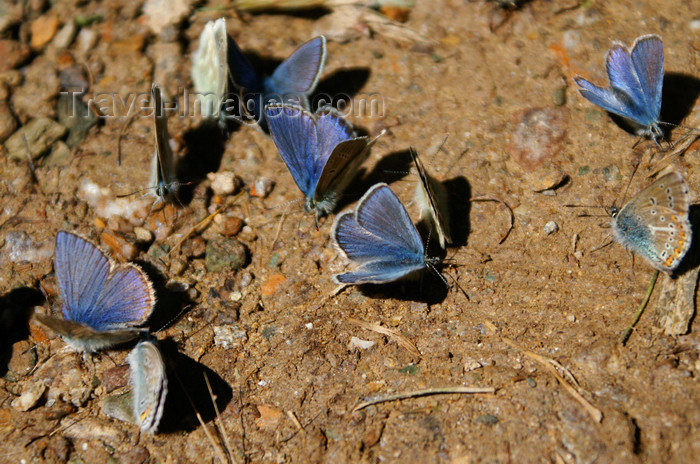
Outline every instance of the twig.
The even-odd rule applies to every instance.
[[[224,210],[225,206],[222,206],[213,213],[206,217],[201,221],[195,225],[170,249],[166,255],[169,256],[172,252],[180,247],[191,235],[200,230],[200,228],[206,226],[213,220],[215,216],[219,214]]]
[[[520,351],[524,354],[545,367],[559,382],[570,395],[583,406],[596,422],[601,422],[603,415],[601,411],[596,408],[579,393],[574,386],[578,387],[578,383],[573,375],[563,366],[555,360],[538,354],[528,350],[501,334],[499,329],[492,322],[486,321],[484,323],[508,345]],[[564,377],[559,373],[558,368],[564,373]]]
[[[620,339],[621,344],[624,346],[630,337],[633,330],[640,319],[642,314],[648,303],[658,277],[660,271],[656,270],[647,289],[647,291],[644,299],[639,307],[631,324],[624,330]]]
[[[216,402],[216,397],[213,392],[208,376],[205,371],[203,373],[204,377],[216,415],[221,431],[220,435],[225,444],[231,460],[234,460],[234,455],[229,439],[228,432],[226,429],[224,422],[221,418],[220,412],[218,406]]]
[[[679,156],[683,154],[700,138],[700,134],[689,134],[686,138],[686,140],[681,143],[670,153],[665,156],[655,164],[657,167],[669,159],[675,156]],[[654,171],[647,176],[649,178],[654,176],[664,169],[667,165],[664,165]]]
[[[514,227],[514,214],[511,207],[504,201],[498,198],[487,195],[483,195],[471,198],[470,201],[491,201],[500,203],[505,206],[509,213],[510,221],[509,227],[505,234],[500,238],[498,243],[502,244],[509,235]]]
[[[393,394],[385,396],[373,398],[359,404],[353,408],[352,412],[356,412],[369,406],[382,403],[426,396],[449,394],[473,394],[484,393],[491,394],[495,393],[496,389],[491,387],[444,387],[442,388],[433,388],[413,391],[409,392]]]
[[[189,402],[192,407],[201,426],[204,432],[222,463],[226,463],[230,461],[225,458],[226,457],[221,447],[216,441],[207,426],[203,420],[192,399],[186,389],[178,374],[175,371],[175,375]]]
[[[303,426],[299,421],[294,412],[290,410],[287,410],[286,413],[287,416],[293,423],[297,428],[297,432],[300,431],[305,431],[304,427]]]
[[[360,327],[369,330],[394,338],[399,345],[403,347],[414,355],[420,358],[422,355],[415,345],[406,337],[394,329],[384,327],[378,324],[366,322],[355,318],[349,317],[347,321]]]

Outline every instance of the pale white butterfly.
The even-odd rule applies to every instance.
[[[192,59],[192,78],[195,90],[198,94],[198,98],[202,114],[206,118],[217,118],[223,122],[222,103],[228,92],[229,71],[227,58],[228,40],[226,29],[226,22],[224,18],[220,18],[215,21],[209,21],[200,35],[199,46]]]

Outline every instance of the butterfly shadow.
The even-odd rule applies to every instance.
[[[448,294],[449,290],[449,282],[447,283],[430,268],[425,268],[398,281],[381,284],[364,284],[356,286],[360,293],[369,298],[376,299],[385,299],[389,298],[404,301],[414,301],[427,303],[429,305],[439,304],[444,301]],[[440,271],[440,267],[437,267],[437,271]],[[433,253],[428,256],[435,256]]]
[[[183,204],[190,204],[195,186],[203,180],[209,172],[215,172],[219,169],[224,152],[227,136],[218,124],[205,121],[199,126],[187,132],[183,136],[187,150],[185,156],[179,159],[177,170],[178,178],[183,184],[178,193],[178,197]]]
[[[136,260],[136,262],[147,275],[152,283],[156,298],[155,306],[148,321],[148,326],[152,332],[157,332],[172,325],[175,321],[179,319],[193,303],[188,296],[186,292],[170,290],[166,284],[166,280],[157,268],[149,262]]]
[[[28,338],[29,334],[29,330],[28,321],[30,317],[34,306],[41,306],[44,302],[44,295],[39,291],[29,287],[19,287],[0,297],[0,333],[5,334],[0,339],[0,377],[4,376],[8,370],[8,366],[13,354],[13,345],[17,342]]]
[[[471,187],[467,179],[463,176],[453,177],[442,182],[447,191],[448,197],[448,219],[451,233],[452,243],[448,246],[453,247],[459,247],[466,246],[470,228],[469,217],[471,206]]]
[[[665,73],[662,93],[662,103],[660,120],[672,125],[670,127],[666,125],[662,124],[666,135],[670,136],[670,132],[674,126],[677,126],[691,113],[700,94],[700,79],[688,74],[680,73]]]
[[[208,423],[216,418],[216,410],[212,402],[216,401],[216,406],[220,412],[224,410],[233,397],[233,391],[230,385],[215,372],[208,367],[179,352],[177,344],[174,340],[166,339],[159,342],[159,346],[167,365],[168,387],[168,393],[159,430],[164,433],[172,433],[195,430],[200,425],[197,415],[198,412],[203,422]],[[205,374],[212,389],[211,395],[207,386]]]
[[[339,110],[343,115],[348,116],[348,112],[357,116],[366,111],[372,111],[371,105],[374,100],[370,94],[368,100],[363,110],[363,100],[357,100],[353,99],[365,85],[369,79],[370,75],[369,68],[358,67],[354,68],[337,70],[329,76],[319,81],[315,91],[309,98],[311,111],[314,111],[323,106],[330,105]]]
[[[674,272],[674,277],[685,273],[700,266],[700,237],[697,236],[700,235],[700,204],[695,204],[690,206],[689,211],[689,219],[691,226],[692,233],[691,242],[691,246],[679,266]]]

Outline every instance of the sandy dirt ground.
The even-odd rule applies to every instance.
[[[700,338],[693,322],[699,253],[693,247],[675,276],[660,274],[646,311],[624,347],[619,338],[644,298],[655,270],[610,239],[610,219],[602,207],[621,203],[636,164],[627,199],[653,181],[651,176],[668,165],[685,175],[694,204],[700,189],[698,144],[690,145],[686,128],[672,129],[667,138],[688,149],[665,160],[670,144],[640,141],[609,115],[580,96],[571,78],[578,74],[606,86],[605,55],[615,39],[631,44],[640,34],[662,35],[666,70],[661,120],[697,128],[700,121],[700,18],[687,1],[529,1],[514,9],[482,1],[419,1],[408,11],[385,9],[383,15],[365,8],[236,14],[224,1],[180,2],[164,7],[172,23],[160,26],[141,2],[27,1],[22,12],[11,2],[0,2],[4,63],[0,63],[0,128],[6,138],[37,120],[49,121],[42,140],[31,139],[14,157],[7,141],[0,157],[0,312],[0,440],[0,462],[349,462],[554,463],[693,462],[700,453]],[[373,183],[387,181],[417,222],[409,146],[418,149],[427,168],[448,187],[456,244],[447,249],[442,272],[450,288],[434,275],[384,286],[337,289],[331,277],[348,266],[330,238],[334,215],[315,223],[313,214],[303,212],[301,195],[270,137],[250,126],[231,125],[229,135],[195,117],[170,114],[169,125],[182,183],[180,203],[150,212],[151,198],[117,196],[147,187],[154,144],[152,119],[120,107],[84,130],[61,117],[60,90],[90,85],[88,95],[148,95],[152,81],[161,84],[168,99],[184,104],[182,89],[192,89],[191,58],[206,21],[226,16],[228,33],[260,69],[276,65],[300,44],[321,33],[328,37],[327,61],[316,93],[353,97],[348,117],[360,133],[373,137],[386,130],[373,147],[362,175],[349,186],[336,212],[351,207]],[[150,324],[167,364],[169,392],[158,434],[140,434],[137,426],[115,418],[112,406],[128,396],[127,346],[88,357],[67,350],[61,338],[28,320],[29,312],[58,310],[60,297],[53,267],[53,244],[58,230],[78,231],[119,260],[139,262],[154,282],[158,301]],[[491,388],[494,393],[429,395],[356,408],[368,399],[418,391],[460,387]],[[361,109],[360,101],[380,102],[375,113]],[[218,186],[234,179],[233,191]]]

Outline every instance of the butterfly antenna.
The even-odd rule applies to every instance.
[[[626,187],[621,201],[620,204],[624,205],[624,202],[627,196],[628,191],[631,184],[634,176],[640,164],[639,160],[634,164],[633,169]]]

